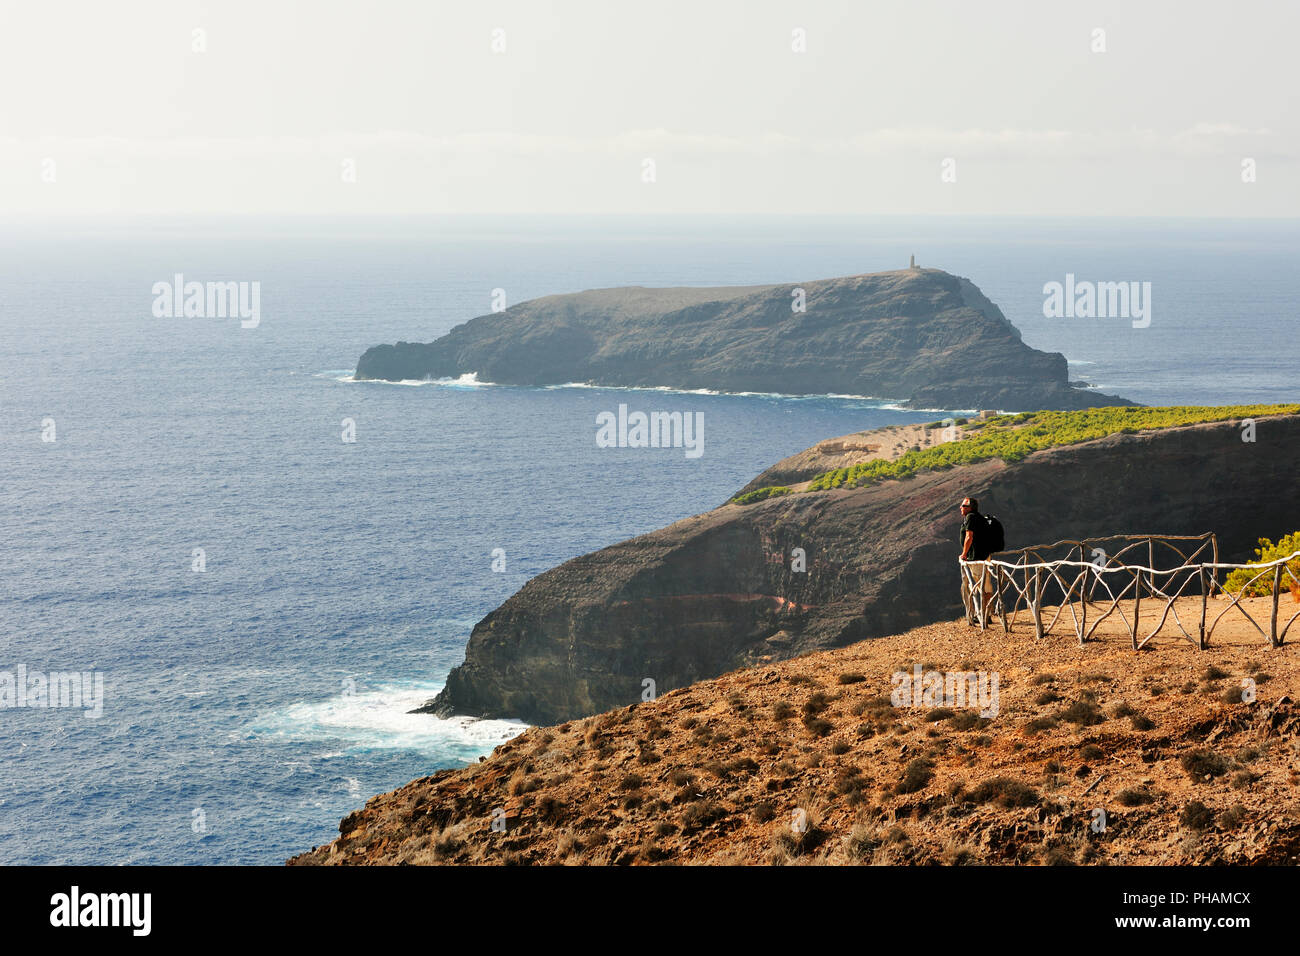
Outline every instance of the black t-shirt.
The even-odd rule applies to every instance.
[[[982,515],[975,510],[963,517],[959,542],[964,547],[966,534],[969,530],[975,534],[971,550],[967,556],[967,560],[982,560],[988,557],[988,553],[985,541],[986,522]]]

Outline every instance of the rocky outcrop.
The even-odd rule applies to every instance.
[[[533,579],[473,628],[464,663],[450,673],[445,689],[425,708],[434,713],[520,718],[549,724],[639,701],[648,678],[659,693],[747,665],[843,645],[955,616],[961,611],[956,562],[960,498],[973,494],[1006,525],[1009,547],[1121,532],[1179,534],[1217,531],[1223,560],[1247,560],[1260,535],[1274,536],[1300,525],[1292,488],[1300,468],[1300,415],[1259,419],[1256,443],[1243,443],[1238,426],[1228,422],[1126,434],[1036,452],[1014,465],[995,460],[856,489],[791,494],[744,507],[730,504],[568,562]],[[807,572],[791,570],[796,547],[805,550]]]
[[[935,269],[911,269],[793,284],[721,288],[615,288],[539,298],[467,322],[431,344],[376,345],[360,356],[357,379],[403,380],[454,377],[475,372],[481,381],[532,386],[577,382],[613,386],[649,386],[797,394],[852,394],[902,400],[927,408],[1071,409],[1132,403],[1069,383],[1065,356],[1031,349],[999,309],[968,280]],[[792,311],[794,289],[803,289],[807,311]]]

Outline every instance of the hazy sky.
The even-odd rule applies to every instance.
[[[120,0],[8,0],[0,10],[0,215],[251,213],[947,213],[1300,216],[1300,101],[1294,74],[1300,4],[1289,2],[928,2],[924,0],[789,2],[661,2],[334,0]],[[1254,160],[1256,182],[1242,182],[1245,159]],[[794,52],[795,29],[804,31],[807,52]],[[1104,31],[1105,52],[1093,52],[1098,27]]]

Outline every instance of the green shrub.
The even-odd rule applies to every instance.
[[[1237,569],[1230,572],[1224,582],[1224,590],[1230,593],[1238,593],[1244,589],[1245,596],[1271,595],[1273,586],[1273,574],[1266,573],[1252,584],[1246,583],[1259,572],[1257,566],[1270,563],[1300,551],[1300,530],[1283,537],[1275,544],[1266,538],[1257,539],[1260,547],[1255,550],[1256,560],[1250,563],[1257,569],[1245,568]],[[1300,556],[1286,565],[1282,577],[1283,587],[1293,584],[1287,576],[1288,570],[1300,580]]]
[[[774,497],[790,494],[793,490],[787,486],[767,486],[733,498],[731,503],[739,505],[747,505]]]

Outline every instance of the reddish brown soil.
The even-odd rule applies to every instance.
[[[532,728],[477,764],[427,777],[373,799],[342,822],[338,840],[292,859],[291,864],[588,864],[939,863],[1292,864],[1300,862],[1300,657],[1300,621],[1283,647],[1274,650],[1233,611],[1219,627],[1211,650],[1199,651],[1167,630],[1147,651],[1136,652],[1111,620],[1082,648],[1066,628],[1038,642],[1021,623],[1009,635],[949,621],[827,652],[733,672],[637,705],[554,727]],[[998,673],[999,713],[985,721],[970,708],[894,707],[890,675],[919,663],[927,670]],[[1199,618],[1199,600],[1179,604],[1185,624]],[[1255,700],[1242,702],[1242,679],[1254,681]],[[1298,609],[1284,594],[1284,619]]]

